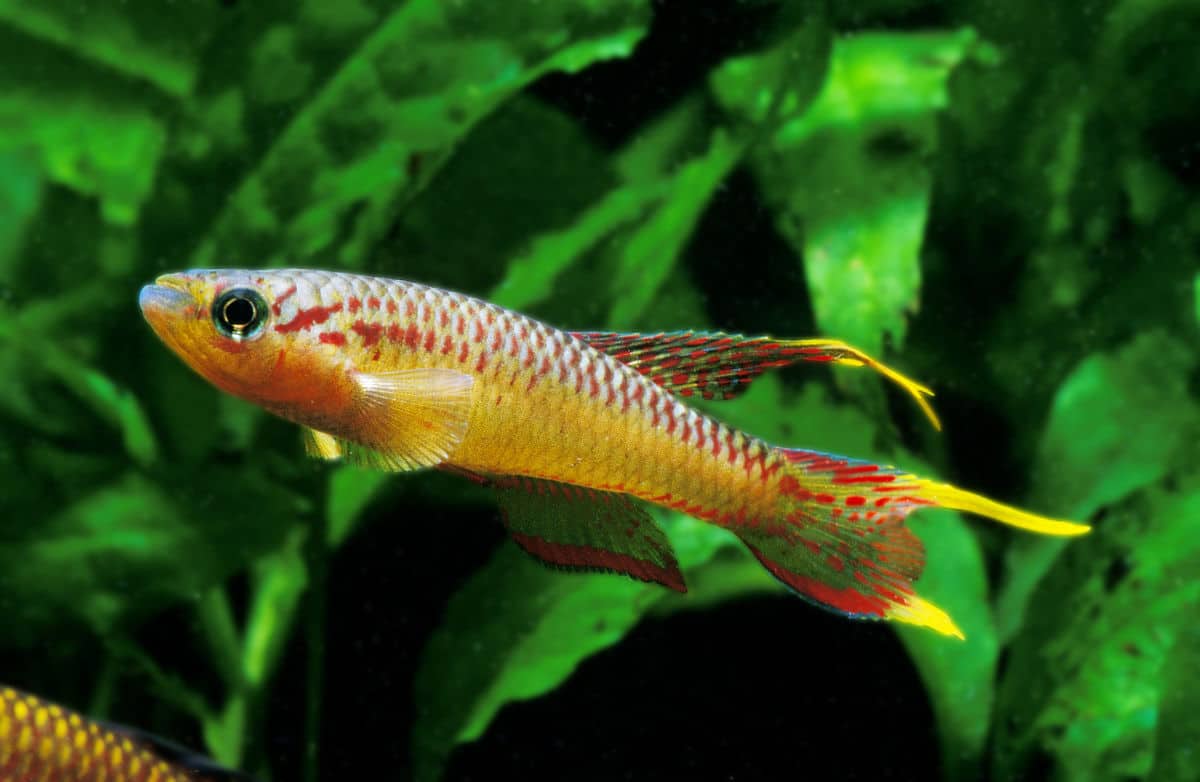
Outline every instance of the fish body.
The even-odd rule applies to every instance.
[[[785,340],[714,333],[630,334],[564,331],[479,299],[402,280],[309,270],[201,270],[161,277],[142,291],[140,304],[151,327],[184,361],[215,385],[305,427],[309,453],[395,470],[434,467],[459,472],[496,487],[509,532],[528,552],[552,565],[616,571],[681,590],[686,588],[666,538],[635,499],[679,510],[735,532],[774,576],[811,601],[851,616],[896,619],[960,635],[946,614],[917,596],[912,585],[924,563],[922,545],[902,524],[907,513],[924,505],[952,506],[1047,534],[1077,534],[1087,527],[1044,518],[888,467],[824,453],[776,447],[724,424],[687,404],[688,397],[731,398],[767,369],[803,361],[869,366],[907,389],[937,423],[924,398],[930,391],[841,342],[825,339]]]
[[[221,770],[202,760],[188,757],[175,748],[126,729],[104,725],[57,705],[13,689],[0,687],[0,779],[4,782],[217,782],[249,779],[236,772]]]

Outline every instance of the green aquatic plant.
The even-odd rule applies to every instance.
[[[509,715],[604,664],[620,684],[614,652],[643,630],[709,616],[713,644],[732,644],[720,607],[768,604],[782,593],[729,535],[664,511],[660,516],[693,591],[681,597],[613,576],[558,574],[525,559],[487,526],[495,514],[486,495],[428,475],[414,480],[306,462],[291,430],[195,380],[157,344],[135,311],[138,286],[159,272],[189,265],[315,265],[399,276],[478,294],[569,328],[712,329],[842,337],[933,386],[946,431],[938,437],[876,379],[838,369],[761,379],[720,416],[773,442],[879,458],[995,491],[1026,507],[1094,524],[1094,534],[1076,543],[1004,537],[946,511],[915,523],[930,554],[920,590],[962,624],[965,644],[906,629],[835,637],[894,657],[906,650],[933,723],[895,726],[916,745],[935,735],[946,779],[1015,778],[1046,770],[1061,779],[1189,779],[1200,701],[1191,613],[1200,573],[1195,531],[1200,519],[1200,239],[1196,87],[1177,74],[1195,72],[1199,12],[1188,0],[1106,0],[1098,5],[884,0],[852,4],[724,1],[696,14],[649,0],[257,2],[0,3],[0,596],[4,682],[89,712],[201,744],[215,760],[269,778],[340,778],[374,766],[344,745],[349,719],[393,722],[374,755],[435,780]],[[415,535],[444,555],[396,554],[420,592],[348,595],[376,541]],[[400,644],[394,665],[365,672],[338,667],[340,645]],[[785,689],[795,730],[830,706]],[[789,602],[788,623],[815,628],[820,614]],[[754,747],[779,769],[795,770],[786,748]],[[347,626],[339,613],[369,604],[372,622]],[[808,649],[762,650],[801,668]],[[868,678],[845,682],[846,693],[885,686]]]

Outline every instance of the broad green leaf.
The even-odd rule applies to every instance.
[[[502,14],[484,2],[449,4],[437,0],[415,0],[400,7],[381,23],[286,128],[257,168],[235,194],[192,262],[202,267],[238,257],[253,258],[255,264],[274,265],[324,258],[346,266],[360,265],[400,206],[453,151],[453,145],[495,107],[540,75],[556,70],[575,71],[597,60],[626,55],[645,31],[647,7],[641,0],[612,0],[581,8],[523,0],[505,5]]]
[[[44,89],[36,90],[0,84],[0,148],[31,148],[37,151],[46,178],[99,199],[106,219],[125,226],[133,223],[153,184],[156,167],[165,143],[165,132],[162,124],[149,109],[133,104],[112,103],[85,95],[53,94]]]
[[[326,514],[328,522],[327,541],[330,549],[336,549],[348,538],[357,525],[363,511],[390,477],[387,473],[362,469],[350,466],[341,466],[330,472]]]
[[[247,618],[243,654],[243,673],[246,683],[253,689],[261,688],[274,668],[287,640],[294,615],[308,582],[308,574],[302,551],[307,530],[300,525],[290,530],[285,541],[281,547],[254,564],[253,571],[255,584],[254,599]]]
[[[157,441],[145,413],[136,397],[129,391],[118,386],[104,374],[75,360],[66,354],[52,349],[43,350],[42,358],[58,379],[108,423],[121,433],[126,452],[142,467],[148,467],[156,460],[158,452]]]
[[[443,765],[454,745],[479,737],[504,702],[541,695],[565,679],[583,658],[620,640],[639,617],[638,601],[652,603],[647,585],[613,576],[563,574],[541,567],[512,545],[507,545],[455,595],[447,607],[443,623],[426,645],[416,684],[415,700],[417,707],[412,743],[413,776],[418,781],[439,779]]]
[[[958,514],[942,510],[922,510],[907,522],[926,546],[926,567],[916,586],[920,595],[949,613],[966,637],[962,642],[923,629],[897,625],[898,632],[922,678],[928,691],[939,729],[944,777],[950,780],[979,779],[981,761],[989,731],[994,694],[994,680],[999,648],[989,602],[986,566],[978,540]]]
[[[1197,323],[1200,326],[1200,273],[1198,273],[1195,278],[1193,286],[1194,290],[1195,312]]]
[[[812,11],[800,28],[780,43],[764,52],[728,59],[712,72],[709,78],[710,88],[720,104],[728,111],[734,112],[759,125],[770,124],[772,132],[810,111],[811,105],[826,80],[834,45],[834,37],[820,12]]]
[[[214,761],[231,768],[236,766],[240,763],[246,738],[247,728],[246,700],[234,698],[229,700],[219,713],[205,715],[202,721],[202,727],[205,744]]]
[[[768,137],[790,112],[798,112],[810,102],[828,58],[830,36],[822,17],[814,14],[804,26],[767,55],[748,59],[749,65],[741,68],[735,60],[730,78],[739,94],[752,93],[756,107],[749,110],[750,127],[735,132],[720,128],[713,131],[707,151],[680,166],[673,174],[667,193],[656,211],[630,235],[617,251],[607,325],[615,329],[634,329],[668,277],[713,195],[751,147]],[[635,147],[626,158],[637,160]]]
[[[550,298],[556,282],[565,271],[608,241],[623,238],[623,232],[638,225],[672,190],[670,170],[703,151],[695,148],[697,135],[703,132],[700,101],[688,98],[653,122],[615,156],[615,166],[622,180],[603,197],[584,210],[568,226],[539,234],[529,244],[527,249],[506,264],[505,277],[492,289],[489,300],[513,309],[530,309]]]
[[[58,513],[51,510],[34,524],[21,517],[0,519],[0,602],[13,614],[12,631],[0,639],[7,645],[23,646],[31,640],[27,635],[55,625],[81,621],[103,636],[170,603],[197,598],[255,558],[278,545],[286,528],[304,507],[299,498],[277,488],[260,470],[207,467],[178,474],[160,474],[161,484],[131,473],[87,494]]]
[[[970,57],[987,62],[994,61],[997,54],[970,29],[946,32],[912,33],[861,33],[843,37],[835,41],[826,80],[813,103],[803,114],[783,124],[776,133],[775,142],[779,148],[786,149],[805,142],[822,132],[869,127],[881,122],[914,122],[924,126],[929,115],[946,107],[948,103],[947,82],[954,69]]]
[[[995,766],[999,778],[1019,772],[1030,764],[1035,753],[1050,753],[1065,778],[1086,779],[1144,776],[1151,763],[1160,670],[1165,654],[1197,598],[1195,519],[1200,515],[1200,486],[1193,472],[1195,444],[1200,437],[1200,413],[1189,393],[1187,378],[1198,358],[1185,344],[1160,332],[1142,335],[1113,353],[1089,358],[1074,372],[1057,395],[1039,457],[1037,497],[1082,519],[1104,508],[1093,533],[1066,546],[1041,544],[1016,551],[1009,559],[1009,577],[998,610],[1002,630],[1013,637],[1010,664],[1001,687]]]
[[[1182,626],[1163,665],[1153,767],[1149,782],[1185,782],[1195,777],[1197,748],[1200,744],[1200,698],[1196,685],[1200,678],[1200,629],[1191,623]],[[1200,578],[1200,558],[1188,569],[1192,578]]]
[[[1056,778],[1071,780],[1113,780],[1146,777],[1153,761],[1157,708],[1164,691],[1162,677],[1167,655],[1182,629],[1194,626],[1194,608],[1200,597],[1200,540],[1195,533],[1195,520],[1200,517],[1200,482],[1194,476],[1176,492],[1152,488],[1111,509],[1095,533],[1074,543],[1060,556],[1035,593],[1022,632],[1013,642],[1009,665],[1000,690],[994,770],[994,778],[1015,778],[1027,773],[1036,756],[1048,755]]]
[[[615,329],[631,329],[667,278],[692,231],[715,191],[740,159],[746,147],[746,142],[734,139],[719,129],[714,133],[708,153],[684,165],[674,176],[668,193],[653,215],[632,233],[620,251],[611,290],[612,305],[608,317],[608,326]]]
[[[492,302],[515,309],[523,309],[537,304],[549,297],[556,279],[568,267],[598,244],[625,226],[637,221],[650,205],[662,198],[665,188],[661,183],[655,182],[647,185],[618,187],[589,209],[569,228],[539,236],[533,242],[528,252],[510,261],[505,276],[488,297]]]
[[[976,36],[969,30],[947,33],[863,33],[836,40],[824,85],[806,112],[782,122],[769,147],[755,157],[757,175],[776,211],[779,227],[803,259],[816,317],[821,329],[872,352],[879,352],[886,334],[897,344],[904,338],[907,316],[916,309],[920,284],[919,256],[928,208],[930,179],[925,158],[936,145],[936,113],[947,104],[946,84],[952,70],[978,48]],[[715,92],[732,110],[759,111],[738,98],[746,91],[734,91],[718,80]]]
[[[167,4],[154,0],[127,0],[121,3],[81,3],[68,0],[43,0],[33,3],[16,0],[0,0],[0,22],[54,47],[60,47],[78,57],[131,78],[142,80],[175,97],[189,94],[196,80],[197,61],[222,11],[217,3],[191,1]]]
[[[608,158],[580,124],[558,108],[523,93],[512,98],[477,125],[455,149],[453,156],[416,198],[407,204],[389,231],[389,237],[371,257],[368,268],[457,290],[480,291],[502,282],[506,267],[500,260],[540,250],[538,236],[554,236],[612,188],[614,177]],[[515,269],[519,288],[529,283],[549,288],[544,280],[558,273],[529,269],[527,278]],[[486,214],[490,219],[472,221],[469,231],[463,229],[463,215]],[[521,308],[532,304],[524,295]]]
[[[703,152],[710,140],[707,134],[705,115],[706,105],[701,94],[689,94],[674,106],[642,127],[634,137],[614,155],[614,164],[622,182],[631,185],[651,185],[662,182],[672,169]]]
[[[41,202],[43,185],[42,173],[35,156],[26,150],[12,149],[0,149],[0,213],[6,216],[0,227],[0,286],[7,286],[13,282],[13,269],[19,260],[18,255],[24,239],[27,226],[34,216]]]
[[[1056,394],[1037,456],[1033,501],[1038,510],[1084,522],[1099,510],[1165,477],[1174,454],[1185,443],[1197,416],[1194,400],[1190,399],[1185,377],[1197,360],[1180,341],[1159,333],[1145,334],[1114,352],[1090,356],[1073,371]],[[1002,639],[1009,639],[1019,629],[1029,596],[1066,543],[1062,539],[1033,538],[1010,551],[1004,588],[997,602],[997,621]]]
[[[416,685],[417,720],[413,732],[413,769],[416,780],[435,780],[454,745],[478,739],[501,708],[509,702],[533,698],[551,690],[567,678],[584,659],[618,642],[659,601],[672,599],[667,589],[616,575],[563,573],[544,567],[511,544],[503,547],[450,601],[442,624],[425,647]],[[686,576],[703,570],[719,551],[735,547],[736,540],[726,531],[677,514],[655,511],[673,544]],[[711,578],[700,578],[690,594],[706,605],[714,599],[696,587],[711,589],[722,597],[775,588],[769,578],[746,579],[741,573],[736,593]]]

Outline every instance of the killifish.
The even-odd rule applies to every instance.
[[[924,547],[904,523],[909,512],[929,505],[966,511],[1051,536],[1086,533],[1085,525],[1042,517],[890,466],[812,450],[778,447],[732,428],[688,404],[689,398],[728,399],[738,395],[766,370],[804,361],[871,367],[910,393],[937,426],[926,388],[850,346],[833,339],[781,339],[701,332],[645,333],[567,332],[480,299],[407,281],[315,270],[198,270],[161,276],[140,292],[140,307],[153,330],[183,361],[215,386],[302,426],[310,455],[398,471],[432,467],[459,473],[494,488],[505,524],[514,541],[536,558],[559,568],[612,571],[686,592],[685,582],[669,541],[642,503],[672,508],[733,532],[777,579],[808,600],[846,616],[902,621],[963,637],[947,613],[917,595],[913,585],[924,568]]]
[[[0,687],[0,780],[6,782],[249,782],[249,778],[238,772],[223,770],[168,743],[128,729],[98,723],[60,706],[10,688]]]

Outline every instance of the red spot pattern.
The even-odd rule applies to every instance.
[[[351,330],[361,337],[363,347],[368,348],[378,343],[383,335],[385,326],[379,323],[366,323],[362,320],[356,320],[351,326]]]
[[[346,339],[345,335],[339,332],[322,332],[318,338],[320,343],[338,346],[344,346],[346,343]]]
[[[331,315],[342,311],[343,307],[341,301],[328,306],[318,306],[298,311],[293,319],[287,323],[277,324],[274,329],[280,333],[295,332],[306,329],[313,325],[321,324],[328,320]]]
[[[882,590],[888,594],[867,594],[857,588],[850,586],[838,588],[789,570],[768,558],[762,553],[752,548],[751,550],[762,564],[777,578],[793,589],[825,605],[853,616],[866,616],[882,618],[886,616],[889,600],[896,603],[907,604],[907,599],[892,590]]]
[[[573,336],[627,364],[655,382],[682,396],[688,397],[698,392],[705,399],[737,397],[756,378],[769,369],[804,361],[826,363],[845,358],[857,359],[849,350],[837,345],[801,347],[791,343],[766,337],[749,337],[719,333],[674,332],[649,334],[604,332],[572,332]]]

